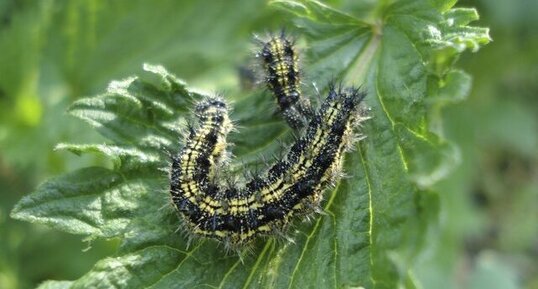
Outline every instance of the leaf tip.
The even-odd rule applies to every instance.
[[[22,205],[23,202],[25,201],[26,197],[23,197],[13,208],[10,213],[10,218],[18,220],[30,221],[27,214],[26,214]]]
[[[114,80],[110,82],[107,88],[108,93],[124,95],[129,95],[128,90],[129,86],[138,78],[136,76],[132,76],[126,78],[122,80]]]

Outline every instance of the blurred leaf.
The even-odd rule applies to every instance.
[[[430,70],[428,64],[433,55],[453,55],[487,42],[487,31],[467,27],[462,19],[455,24],[463,33],[471,29],[476,34],[463,36],[457,50],[446,52],[444,47],[457,40],[458,32],[443,24],[452,11],[444,9],[453,1],[437,1],[435,7],[430,1],[398,1],[377,8],[382,18],[372,22],[361,20],[318,2],[305,1],[274,1],[274,5],[296,14],[296,24],[303,32],[310,46],[307,70],[309,77],[325,86],[334,77],[352,84],[364,83],[373,119],[365,124],[364,131],[368,137],[346,161],[346,172],[352,176],[340,182],[339,187],[326,195],[325,215],[317,217],[312,224],[302,224],[291,234],[295,243],[278,243],[275,239],[261,240],[255,244],[252,254],[243,257],[226,255],[213,241],[201,241],[189,247],[186,238],[175,233],[179,223],[168,200],[167,151],[177,151],[179,134],[192,102],[204,94],[190,88],[162,67],[146,65],[139,76],[111,83],[104,94],[76,101],[70,108],[70,114],[87,122],[112,143],[108,144],[60,145],[74,152],[96,152],[115,156],[114,169],[85,168],[46,182],[32,194],[22,199],[12,212],[12,217],[46,224],[59,229],[92,237],[121,238],[122,244],[116,256],[99,261],[90,272],[72,283],[46,283],[77,288],[143,287],[162,288],[178,287],[185,288],[202,285],[225,288],[290,287],[318,287],[415,288],[411,274],[400,269],[408,267],[420,247],[428,220],[437,213],[436,194],[420,190],[417,186],[427,187],[444,175],[446,164],[453,160],[449,146],[429,129],[427,99],[429,91],[438,91],[446,82],[453,63],[437,62],[436,70]],[[249,159],[254,152],[275,150],[274,138],[287,132],[275,116],[266,117],[269,98],[238,98],[235,107],[240,123],[246,127],[241,133],[256,141],[236,141],[235,155]],[[263,118],[263,123],[244,121]],[[442,39],[445,46],[431,40]],[[431,35],[432,27],[440,34]]]
[[[538,26],[538,19],[534,16],[538,3],[534,1],[461,1],[460,6],[477,6],[480,12],[481,23],[490,27],[494,43],[470,58],[468,54],[461,58],[461,63],[473,78],[473,83],[470,96],[465,102],[448,108],[443,113],[445,136],[460,147],[462,164],[436,188],[441,194],[442,209],[440,229],[428,239],[428,255],[417,272],[425,288],[454,289],[459,288],[487,288],[499,285],[508,287],[514,285],[510,279],[515,277],[517,288],[535,288],[538,264],[536,213],[536,186],[538,178],[538,104],[536,79],[538,70],[535,64],[538,59],[538,42],[534,32]],[[484,261],[487,257],[489,263],[499,263],[489,266],[498,268],[484,271]],[[481,272],[482,283],[476,280],[477,272]],[[491,280],[497,284],[488,284]]]
[[[499,256],[491,252],[485,252],[479,256],[477,262],[478,262],[476,270],[471,274],[470,279],[471,277],[469,288],[474,289],[488,288],[495,289],[514,289],[521,288],[517,283],[517,277],[511,265],[509,264]]]

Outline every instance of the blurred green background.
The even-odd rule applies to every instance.
[[[268,8],[264,0],[192,1],[152,1],[0,0],[0,288],[33,288],[46,279],[73,280],[89,270],[96,261],[113,253],[117,245],[116,241],[90,241],[41,226],[9,219],[9,211],[23,195],[30,193],[42,181],[57,174],[93,164],[108,165],[105,159],[95,156],[78,157],[66,152],[53,152],[54,144],[61,142],[99,142],[104,140],[86,125],[67,116],[64,112],[72,100],[104,91],[108,81],[135,74],[145,62],[162,64],[192,85],[210,90],[231,92],[238,89],[238,65],[247,62],[252,53],[251,34],[279,29],[285,21],[284,16]],[[528,0],[460,1],[457,6],[477,8],[481,16],[478,26],[490,27],[493,42],[475,54],[466,53],[457,64],[473,76],[474,82],[468,99],[443,110],[446,137],[460,147],[461,165],[436,187],[441,197],[441,212],[439,224],[431,233],[428,247],[414,272],[425,288],[538,288],[538,33],[538,1]],[[332,0],[328,2],[347,11],[375,4],[375,1]]]

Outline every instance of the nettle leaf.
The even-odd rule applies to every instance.
[[[466,49],[474,50],[489,41],[488,30],[466,26],[477,17],[473,9],[450,9],[454,1],[395,1],[371,11],[367,20],[357,18],[315,1],[273,1],[272,5],[295,15],[294,21],[309,45],[305,68],[308,80],[318,84],[322,91],[330,80],[343,79],[346,84],[362,85],[368,92],[366,102],[371,108],[372,119],[364,124],[363,131],[367,136],[346,159],[346,171],[349,176],[340,182],[336,189],[326,193],[324,208],[326,214],[315,217],[311,223],[298,224],[290,233],[291,242],[271,238],[257,241],[249,254],[227,254],[222,246],[210,240],[196,241],[189,245],[187,237],[177,231],[180,222],[169,200],[168,185],[169,154],[178,150],[193,101],[205,94],[192,89],[160,66],[145,65],[143,73],[122,81],[112,82],[105,94],[76,101],[69,110],[72,115],[86,121],[111,142],[104,144],[60,144],[57,148],[78,153],[98,153],[112,158],[113,168],[85,168],[45,182],[32,194],[22,199],[11,213],[14,218],[46,224],[62,230],[95,238],[121,238],[121,244],[116,255],[98,262],[90,272],[74,282],[45,282],[42,288],[180,288],[203,287],[234,288],[397,288],[415,288],[410,268],[414,256],[420,251],[424,233],[430,220],[435,218],[438,207],[436,193],[427,190],[430,185],[442,177],[456,161],[454,149],[436,134],[436,116],[430,112],[444,103],[463,98],[470,85],[469,77],[452,67],[455,58]],[[239,122],[240,132],[230,136],[235,146],[233,152],[239,159],[233,167],[238,171],[245,167],[255,167],[259,162],[258,155],[279,153],[282,149],[275,140],[288,138],[290,132],[276,114],[271,98],[259,92],[244,98],[235,99],[233,117]]]

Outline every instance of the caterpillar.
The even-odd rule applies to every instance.
[[[365,96],[364,92],[356,88],[346,88],[330,85],[328,95],[318,110],[313,113],[301,135],[289,148],[283,158],[277,160],[262,173],[247,180],[242,185],[228,184],[217,172],[226,168],[226,136],[234,128],[228,114],[230,108],[221,97],[208,97],[195,104],[195,126],[191,128],[185,139],[185,145],[178,154],[172,157],[171,180],[170,191],[173,204],[185,221],[186,226],[192,234],[218,240],[231,247],[237,247],[247,244],[258,236],[264,236],[285,232],[295,216],[307,215],[319,210],[324,190],[336,181],[341,175],[341,165],[344,154],[355,142],[363,137],[356,129],[367,117],[361,102]]]
[[[268,41],[258,40],[261,45],[261,50],[256,56],[262,59],[264,68],[266,86],[272,93],[276,99],[282,115],[288,123],[293,129],[297,129],[306,125],[308,120],[312,113],[310,102],[302,96],[301,89],[301,72],[299,66],[299,59],[298,54],[294,46],[294,40],[286,36],[283,30],[279,35],[271,35]]]

